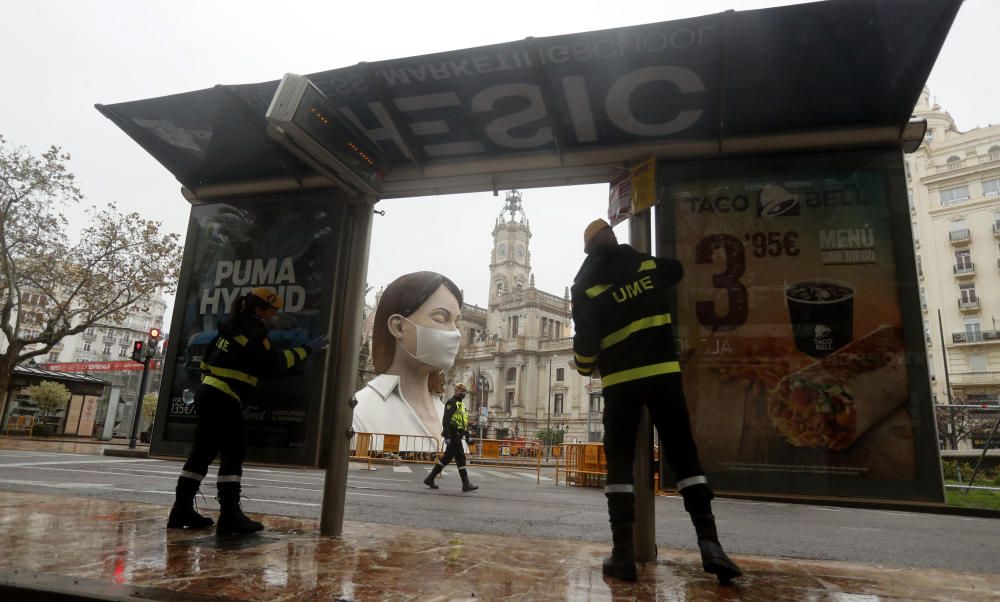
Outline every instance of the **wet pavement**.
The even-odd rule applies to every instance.
[[[342,538],[322,537],[315,520],[254,514],[266,524],[266,531],[251,537],[217,538],[211,529],[198,531],[165,530],[165,506],[81,497],[0,491],[0,599],[18,599],[14,588],[65,593],[96,599],[191,600],[549,600],[767,600],[866,601],[887,600],[1000,600],[1000,575],[926,569],[883,568],[849,563],[733,555],[747,575],[726,587],[701,571],[697,553],[660,548],[657,561],[641,567],[637,585],[603,579],[599,564],[609,545],[566,540],[513,538],[347,521]],[[0,448],[101,453],[100,445],[66,442],[37,443],[4,439]],[[75,444],[78,449],[54,449]]]

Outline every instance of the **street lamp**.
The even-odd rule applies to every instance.
[[[550,357],[549,364],[548,386],[547,403],[547,417],[546,438],[550,449],[551,449],[552,439],[551,434],[551,411],[552,389],[552,365],[554,360],[558,358],[558,354],[554,354]]]

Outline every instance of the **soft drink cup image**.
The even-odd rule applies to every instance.
[[[851,284],[843,281],[814,279],[795,282],[786,287],[785,293],[796,349],[812,357],[822,358],[847,344],[853,340],[853,299],[856,288]]]

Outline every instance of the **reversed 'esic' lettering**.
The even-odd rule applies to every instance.
[[[618,304],[639,295],[646,291],[654,288],[651,277],[646,276],[620,288],[612,293],[613,298]]]

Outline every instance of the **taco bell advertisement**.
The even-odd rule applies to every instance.
[[[890,171],[877,160],[839,166],[815,162],[777,168],[760,163],[722,168],[667,185],[665,193],[671,204],[677,257],[685,265],[685,277],[678,288],[678,343],[684,362],[685,392],[705,470],[728,489],[891,498],[935,499],[940,489],[940,472],[922,464],[930,445],[937,453],[929,398],[914,383],[927,380],[923,348],[909,349],[903,339],[908,326],[901,305],[906,274],[900,271],[889,193]]]
[[[190,395],[200,380],[200,362],[218,332],[217,324],[228,316],[234,302],[254,288],[264,286],[274,289],[284,303],[267,336],[274,351],[296,347],[329,330],[336,275],[336,259],[342,246],[344,219],[343,206],[320,198],[287,200],[276,198],[244,202],[199,205],[193,206],[182,281],[173,318],[181,327],[173,326],[171,333],[183,342],[168,361],[161,397],[169,392],[166,415],[156,417],[164,422],[160,438],[154,438],[154,452],[184,454],[193,437],[196,419]],[[313,465],[317,445],[324,363],[320,354],[289,372],[262,378],[252,398],[243,400],[248,458],[267,461]]]

